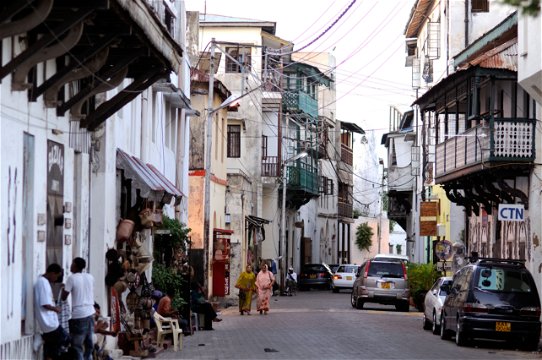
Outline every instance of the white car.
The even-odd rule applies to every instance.
[[[442,289],[442,285],[449,285],[452,281],[452,277],[439,277],[437,280],[426,294],[424,302],[424,309],[423,326],[424,330],[432,330],[433,334],[439,334],[440,328],[440,315],[442,306],[447,295],[446,291]]]
[[[332,292],[336,293],[340,291],[340,289],[353,289],[353,284],[356,278],[356,274],[359,268],[359,265],[353,264],[341,264],[336,270],[332,277],[331,284]]]

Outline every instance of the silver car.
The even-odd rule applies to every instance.
[[[395,306],[397,310],[408,312],[410,293],[405,262],[398,260],[379,260],[373,259],[367,261],[360,267],[353,285],[351,296],[351,306],[361,310],[366,302],[386,304]]]
[[[431,329],[434,335],[439,334],[440,330],[440,315],[442,306],[447,295],[447,290],[440,288],[444,285],[449,285],[452,281],[452,277],[439,277],[425,296],[424,306],[423,329],[427,330]]]

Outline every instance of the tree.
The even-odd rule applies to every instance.
[[[515,6],[521,9],[523,14],[527,15],[536,16],[539,14],[540,10],[540,0],[503,0],[503,2],[510,5]]]
[[[360,251],[367,250],[369,250],[372,244],[372,240],[373,232],[372,228],[366,223],[362,223],[357,227],[356,234],[356,244]]]

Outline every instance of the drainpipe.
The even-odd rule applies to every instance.
[[[465,40],[464,44],[465,48],[467,48],[469,44],[469,0],[465,0],[465,20],[464,18],[465,26]]]

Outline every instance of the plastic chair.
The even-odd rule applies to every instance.
[[[182,350],[183,333],[182,329],[179,325],[178,320],[170,317],[164,317],[159,314],[155,311],[153,316],[156,324],[157,330],[157,345],[159,348],[163,346],[164,338],[166,334],[172,334],[173,338],[174,351],[177,351],[177,349]]]

